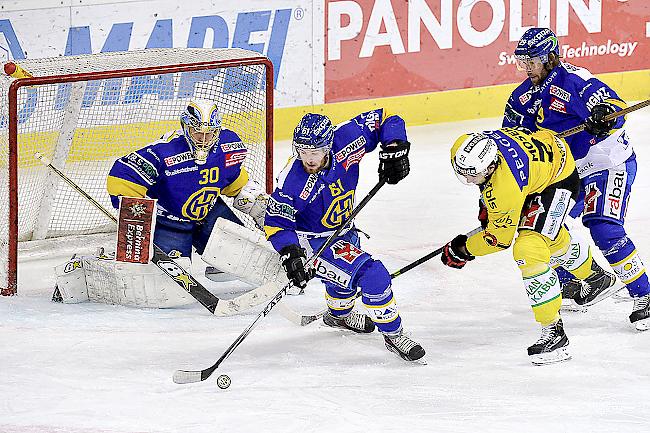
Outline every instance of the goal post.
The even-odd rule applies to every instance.
[[[249,150],[244,165],[252,179],[272,191],[273,93],[273,67],[268,58],[255,52],[236,48],[212,49],[190,48],[170,48],[15,61],[5,65],[5,75],[0,74],[0,89],[3,99],[0,109],[0,290],[3,296],[15,294],[18,288],[17,276],[20,245],[30,241],[66,237],[78,238],[88,235],[115,231],[114,224],[48,171],[34,156],[37,151],[106,207],[112,209],[106,187],[107,174],[116,159],[160,138],[164,133],[180,128],[180,114],[192,97],[215,100],[223,116],[223,127],[235,131]],[[252,223],[248,216],[240,215],[247,225]],[[171,161],[167,166],[170,171],[174,169]]]

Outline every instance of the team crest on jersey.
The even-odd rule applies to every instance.
[[[208,212],[219,195],[221,189],[217,187],[205,187],[191,195],[184,204],[182,210],[182,215],[188,219],[197,221],[202,220],[206,217]]]
[[[549,89],[550,94],[557,97],[566,102],[569,102],[571,96],[569,92],[557,86],[553,85],[551,85]]]
[[[244,161],[247,155],[247,151],[241,151],[243,152],[239,152],[229,153],[225,155],[225,167],[228,167],[240,164]]]
[[[553,97],[549,106],[549,109],[552,110],[566,114],[566,108],[565,103],[554,97]]]
[[[584,204],[585,202],[584,215],[596,213],[597,209],[598,198],[602,195],[595,182],[594,182],[587,185],[585,189],[585,195]]]
[[[164,158],[165,166],[169,167],[188,161],[193,160],[194,156],[193,152],[188,151],[178,154],[174,155]]]
[[[350,190],[344,194],[335,198],[330,205],[324,216],[322,217],[321,222],[325,227],[333,229],[337,227],[347,220],[347,219],[352,212],[354,201],[354,190]]]
[[[333,253],[334,258],[341,259],[348,263],[348,264],[352,264],[357,258],[363,254],[363,251],[358,248],[349,242],[343,240],[339,240],[330,247]]]
[[[537,195],[533,199],[527,208],[522,212],[522,216],[519,227],[525,229],[534,229],[537,223],[539,216],[543,214],[545,210],[541,200],[541,196]]]

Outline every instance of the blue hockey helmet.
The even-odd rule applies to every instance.
[[[203,99],[194,99],[189,102],[187,106],[180,116],[180,122],[185,138],[194,150],[196,163],[203,164],[206,162],[208,153],[213,146],[218,142],[222,124],[222,117],[215,103],[211,101]]]
[[[553,31],[548,28],[529,28],[522,36],[519,41],[514,54],[518,60],[526,61],[535,58],[539,58],[542,64],[547,64],[549,53],[553,53],[559,56],[559,43],[557,38]]]
[[[334,128],[331,121],[327,116],[319,114],[307,113],[301,120],[294,130],[293,139],[293,146],[296,151],[301,150],[313,150],[318,149],[328,153],[332,146],[334,133]]]

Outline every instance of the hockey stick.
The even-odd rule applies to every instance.
[[[280,304],[281,314],[288,320],[301,326],[305,326],[318,320],[327,312],[326,308],[317,313],[309,315],[302,315],[292,310],[283,303]],[[391,280],[431,259],[439,255],[443,252],[444,246],[433,251],[409,264],[390,274]],[[469,237],[481,231],[482,227],[477,227],[465,235]],[[362,293],[360,291],[356,293],[356,298],[360,297]]]
[[[638,103],[616,112],[609,114],[602,119],[605,121],[609,121],[625,115],[629,113],[640,109],[650,105],[650,99],[646,100]],[[557,134],[558,137],[563,138],[580,132],[585,129],[585,124],[581,124],[577,126],[564,131]]]
[[[227,359],[252,331],[260,320],[268,315],[272,310],[282,299],[293,283],[290,282],[284,286],[257,316],[253,322],[240,334],[212,366],[201,370],[177,370],[173,376],[173,381],[178,384],[194,383],[203,381],[210,377],[223,361]],[[330,235],[316,252],[307,261],[308,265],[313,265],[313,263],[324,251],[342,232],[346,228],[386,182],[386,180],[382,178],[351,213],[347,220],[337,228],[335,232]]]
[[[261,286],[255,294],[246,293],[230,300],[223,300],[217,297],[210,292],[188,272],[171,259],[164,251],[154,244],[154,252],[151,261],[179,285],[183,289],[214,315],[221,316],[233,314],[243,309],[259,304],[259,298],[265,296],[267,300],[275,291],[269,293],[268,285]],[[34,156],[63,180],[78,193],[113,222],[117,224],[117,218],[79,186],[50,162],[38,151]]]

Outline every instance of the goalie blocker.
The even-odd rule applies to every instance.
[[[75,256],[66,263],[55,268],[57,282],[52,301],[67,303],[77,303],[89,301],[138,307],[169,308],[194,303],[194,298],[184,291],[180,290],[176,283],[161,269],[150,262],[153,252],[153,232],[155,228],[156,200],[145,198],[121,197],[120,202],[115,254],[107,255],[101,247],[95,255],[83,256]],[[180,257],[175,260],[189,273],[190,265],[190,258]]]

